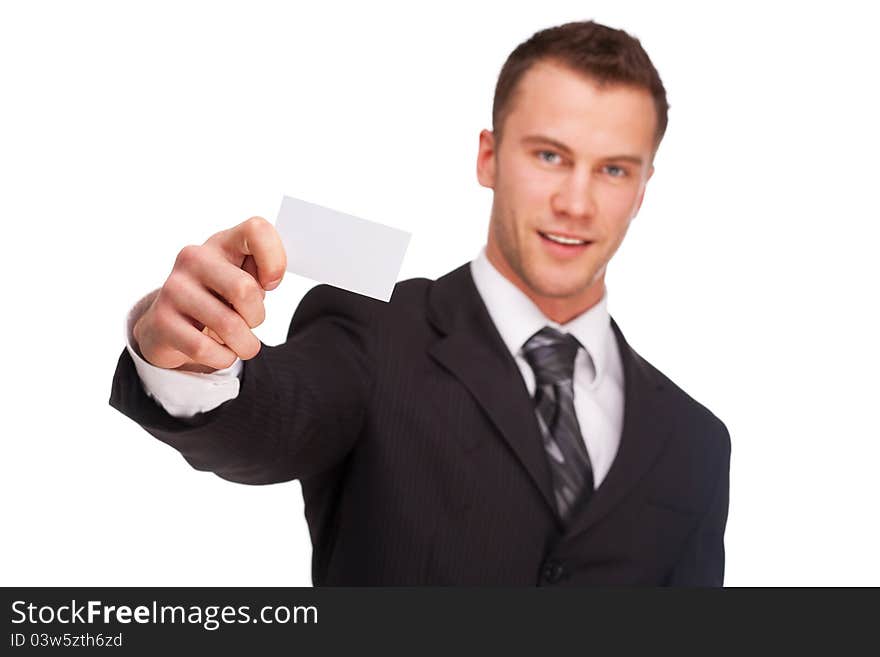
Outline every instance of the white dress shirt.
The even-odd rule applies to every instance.
[[[210,373],[201,373],[161,368],[155,366],[145,360],[140,354],[133,336],[133,325],[147,309],[159,291],[157,288],[139,300],[129,312],[125,323],[126,347],[132,358],[145,392],[151,397],[171,415],[177,417],[191,417],[199,412],[206,412],[215,408],[224,402],[238,396],[241,372],[243,367],[241,360],[237,359],[230,367]]]
[[[618,450],[623,423],[624,385],[622,362],[607,310],[607,290],[600,301],[586,311],[564,324],[559,324],[546,317],[528,296],[500,273],[485,256],[485,246],[470,265],[475,284],[494,323],[507,347],[513,355],[530,395],[535,394],[535,378],[533,370],[523,355],[522,347],[531,336],[546,325],[574,335],[583,347],[576,355],[573,379],[575,412],[593,468],[594,488],[599,486],[610,468]]]
[[[574,373],[574,400],[576,416],[592,463],[595,488],[600,485],[616,456],[623,424],[624,386],[622,362],[607,310],[607,292],[596,305],[563,325],[548,319],[530,299],[491,264],[483,248],[470,265],[475,285],[499,333],[516,361],[530,395],[535,396],[535,375],[522,353],[522,346],[536,332],[545,326],[552,326],[575,336],[584,348],[577,352]],[[208,374],[158,368],[145,361],[138,352],[132,333],[134,324],[159,291],[155,290],[139,301],[129,313],[126,322],[127,346],[146,393],[153,398],[170,414],[177,417],[190,417],[199,412],[206,412],[237,396],[243,364],[239,359],[228,368]]]

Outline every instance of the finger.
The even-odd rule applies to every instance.
[[[209,336],[220,344],[226,344],[219,335],[208,326],[203,326],[202,332]]]
[[[256,280],[258,280],[256,263],[252,255],[245,256],[245,258],[241,266],[241,268],[252,276]]]
[[[253,328],[260,325],[265,319],[265,308],[263,302],[265,291],[250,273],[221,258],[217,257],[212,259],[193,259],[187,273],[196,281],[216,293],[236,311],[244,320],[248,327]]]
[[[246,360],[254,357],[260,351],[260,342],[250,330],[245,321],[236,311],[194,280],[177,284],[176,289],[177,294],[171,298],[171,302],[179,312],[210,328],[222,339],[223,343],[239,357]],[[212,339],[203,332],[201,334],[207,339]],[[250,276],[242,271],[242,276]]]
[[[172,348],[178,351],[196,363],[204,365],[214,369],[224,369],[230,366],[235,362],[237,355],[229,348],[220,344],[200,331],[182,316],[178,314],[169,313],[167,338]]]
[[[231,263],[241,266],[244,261],[244,256],[252,255],[257,267],[256,277],[261,286],[268,290],[275,289],[282,279],[287,265],[286,254],[281,239],[274,226],[262,217],[253,217],[232,228],[214,236],[208,241],[216,241]]]
[[[249,274],[259,283],[256,261],[252,255],[245,256],[245,258],[240,268]],[[265,300],[265,294],[266,290],[260,285],[258,285],[261,294],[261,298]]]

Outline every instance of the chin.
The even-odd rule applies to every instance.
[[[581,277],[574,279],[568,277],[540,276],[532,277],[530,284],[531,289],[537,294],[544,297],[553,298],[567,298],[575,296],[582,293],[589,287],[587,278]]]

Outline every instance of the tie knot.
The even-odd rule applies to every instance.
[[[524,357],[534,371],[537,384],[556,384],[573,378],[574,364],[575,358],[580,345],[576,338],[570,334],[561,332],[553,327],[545,326],[528,339],[523,346]]]

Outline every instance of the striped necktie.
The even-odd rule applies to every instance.
[[[590,459],[582,437],[575,412],[573,382],[574,362],[580,344],[574,336],[546,326],[529,338],[523,346],[523,355],[535,373],[535,409],[550,467],[558,513],[563,522],[567,520],[575,503],[586,503],[593,491],[594,482]]]

